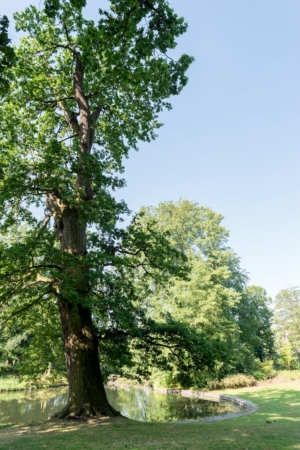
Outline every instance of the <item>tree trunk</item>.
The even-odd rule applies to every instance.
[[[98,353],[97,339],[94,333],[91,312],[89,308],[85,305],[88,292],[88,286],[84,278],[87,269],[78,258],[78,263],[65,268],[68,281],[63,283],[58,294],[58,303],[62,327],[69,383],[69,399],[65,408],[53,416],[59,418],[74,418],[100,416],[113,416],[120,415],[108,402],[102,378]],[[86,256],[86,228],[80,218],[79,211],[75,208],[63,207],[58,200],[52,196],[48,198],[48,205],[55,213],[55,232],[60,241],[61,251],[71,254],[77,258]],[[75,299],[70,295],[68,286],[75,288],[76,294]]]
[[[47,207],[53,214],[55,221],[55,232],[60,242],[61,252],[71,254],[79,259],[70,267],[65,268],[66,276],[70,278],[70,286],[77,292],[73,299],[67,284],[63,283],[58,294],[59,308],[62,326],[69,381],[69,398],[66,407],[55,417],[75,417],[104,415],[109,416],[120,415],[108,402],[103,383],[99,361],[97,341],[93,328],[91,312],[86,305],[89,286],[84,279],[88,269],[81,261],[86,255],[86,226],[83,221],[80,212],[80,207],[71,207],[67,204],[57,195],[53,193],[47,196]],[[92,184],[83,177],[84,169],[84,161],[81,155],[90,154],[93,143],[94,131],[92,127],[98,118],[102,108],[96,108],[92,114],[84,89],[84,68],[80,57],[80,53],[75,51],[74,56],[76,61],[73,82],[74,96],[76,100],[80,118],[79,122],[75,114],[69,111],[62,101],[57,102],[74,134],[78,135],[81,152],[78,156],[78,164],[77,185],[81,190],[78,198],[82,201],[90,201],[93,197]]]
[[[119,414],[108,402],[103,383],[99,361],[97,344],[97,340],[94,334],[93,329],[91,314],[89,310],[79,305],[77,306],[71,305],[59,298],[59,308],[64,339],[65,351],[69,382],[69,397],[68,402],[64,409],[54,416],[60,418],[73,418],[103,416],[115,416]]]

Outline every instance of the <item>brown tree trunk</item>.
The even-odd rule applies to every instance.
[[[55,220],[55,232],[60,242],[61,252],[70,254],[78,258],[78,262],[69,267],[65,267],[65,273],[70,279],[70,284],[76,292],[75,298],[71,298],[67,284],[63,283],[58,293],[59,308],[62,326],[69,381],[69,399],[66,407],[55,417],[75,417],[104,415],[109,416],[120,415],[108,402],[103,384],[99,361],[97,340],[94,334],[91,312],[87,306],[88,287],[84,278],[88,268],[81,263],[86,254],[86,227],[80,215],[80,206],[71,208],[54,192],[47,196],[47,205]],[[77,103],[80,119],[72,112],[68,110],[62,101],[58,101],[57,103],[73,133],[78,136],[81,151],[78,155],[79,169],[76,182],[80,190],[78,194],[80,201],[90,201],[94,197],[90,181],[85,180],[83,176],[84,170],[83,154],[90,154],[93,142],[94,131],[93,127],[102,109],[101,105],[91,112],[84,88],[84,69],[79,52],[75,51],[74,56],[76,61],[73,82],[74,97]]]
[[[98,353],[97,339],[94,333],[91,312],[89,308],[84,305],[89,290],[84,278],[87,269],[78,259],[78,263],[64,269],[68,280],[61,285],[58,295],[58,303],[62,327],[69,383],[69,398],[66,407],[54,416],[58,418],[73,418],[97,416],[115,416],[119,414],[108,402],[102,378]],[[86,226],[81,222],[79,211],[75,208],[63,207],[58,200],[52,196],[48,198],[48,205],[55,213],[55,229],[60,242],[62,252],[71,254],[77,258],[86,254]],[[70,296],[68,285],[75,289],[75,299]]]
[[[94,334],[90,311],[80,306],[72,306],[62,299],[59,299],[59,308],[64,339],[65,351],[69,382],[69,395],[68,402],[64,409],[55,415],[54,417],[62,418],[66,417],[71,418],[104,416],[115,416],[119,414],[108,402],[101,373],[98,354],[97,341]]]

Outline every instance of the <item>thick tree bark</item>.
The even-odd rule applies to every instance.
[[[80,212],[80,207],[70,207],[54,192],[47,197],[47,206],[55,219],[55,232],[60,242],[61,252],[70,254],[78,258],[78,262],[69,267],[65,267],[65,272],[76,292],[75,298],[70,298],[70,294],[63,284],[58,293],[59,308],[62,326],[69,383],[69,398],[66,407],[55,416],[60,418],[68,417],[97,416],[101,415],[110,416],[120,415],[108,402],[103,383],[100,367],[98,352],[97,340],[94,334],[91,312],[86,305],[86,298],[88,294],[88,287],[84,278],[88,268],[81,263],[86,254],[86,226],[83,222]],[[84,91],[84,68],[81,61],[80,53],[74,50],[75,66],[73,81],[74,96],[78,105],[79,119],[59,101],[58,106],[61,110],[73,133],[78,136],[80,151],[78,155],[78,162],[77,185],[80,189],[78,194],[81,201],[90,201],[93,197],[91,183],[83,178],[84,168],[82,155],[90,153],[93,143],[94,131],[92,127],[101,112],[101,106],[91,113],[86,95]]]
[[[115,416],[119,414],[108,402],[102,378],[98,353],[97,339],[94,333],[91,312],[88,307],[84,306],[85,298],[88,293],[88,287],[83,277],[88,269],[78,261],[78,263],[64,269],[72,287],[76,292],[75,298],[71,298],[66,285],[62,285],[58,293],[58,303],[62,327],[69,383],[69,398],[66,407],[54,416],[58,418],[73,418],[103,416]],[[52,210],[55,218],[55,231],[60,241],[61,251],[71,254],[77,258],[86,254],[86,227],[81,221],[79,211],[75,208],[64,207],[55,196],[48,196],[48,208]]]
[[[68,402],[64,409],[54,416],[60,418],[71,418],[103,416],[115,416],[119,414],[108,402],[101,373],[98,355],[97,340],[94,335],[91,315],[90,311],[79,305],[77,306],[71,305],[63,299],[59,299],[59,308],[61,319],[64,341],[65,351],[69,382],[69,397]]]

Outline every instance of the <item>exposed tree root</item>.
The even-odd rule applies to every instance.
[[[100,408],[96,408],[95,406],[90,403],[83,404],[79,407],[69,402],[63,409],[55,414],[50,418],[55,419],[60,419],[82,421],[87,421],[88,419],[100,417],[122,417],[119,411],[116,410],[109,404]]]

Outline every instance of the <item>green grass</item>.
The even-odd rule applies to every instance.
[[[1,376],[0,379],[0,390],[4,390],[21,389],[27,387],[27,384],[24,382],[20,382],[20,380],[18,377],[10,375]]]
[[[77,423],[48,421],[38,424],[0,429],[0,450],[21,450],[64,449],[68,450],[95,449],[129,449],[133,450],[148,449],[174,449],[189,450],[198,449],[209,450],[213,449],[228,450],[283,450],[300,449],[300,382],[292,382],[275,385],[246,388],[235,390],[227,390],[226,393],[245,398],[260,405],[260,409],[255,413],[235,419],[230,419],[218,422],[185,424],[139,423],[123,419],[113,419],[87,423]]]

